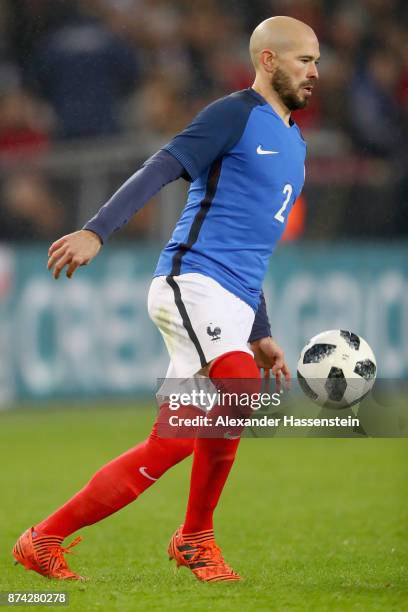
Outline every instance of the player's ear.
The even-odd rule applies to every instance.
[[[260,54],[259,62],[266,72],[270,73],[274,72],[276,67],[277,53],[269,49],[263,49]]]

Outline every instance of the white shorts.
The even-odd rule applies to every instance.
[[[173,277],[160,276],[153,279],[148,296],[148,310],[151,318],[158,328],[162,335],[170,356],[170,364],[165,378],[183,379],[193,376],[210,361],[227,352],[234,351],[242,351],[253,355],[248,346],[248,341],[252,328],[255,314],[252,308],[239,298],[224,288],[212,278],[196,273],[188,273]]]

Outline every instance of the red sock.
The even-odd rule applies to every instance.
[[[234,461],[240,439],[210,438],[211,439],[200,438],[195,441],[189,500],[182,534],[190,534],[213,529],[213,514]],[[232,352],[221,356],[214,363],[210,371],[210,379],[247,379],[250,383],[250,392],[254,392],[254,380],[257,387],[260,377],[259,370],[254,360],[249,354],[242,352]],[[241,385],[241,393],[243,389]]]
[[[156,420],[150,435],[146,440],[105,465],[94,475],[87,485],[59,509],[35,527],[35,531],[65,537],[83,527],[97,522],[119,510],[133,501],[145,490],[149,487],[166,471],[192,453],[194,445],[194,439],[163,439],[158,437],[156,432],[157,426]]]

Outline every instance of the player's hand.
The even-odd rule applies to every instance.
[[[284,353],[280,346],[270,337],[266,337],[255,341],[250,344],[252,350],[254,354],[255,361],[258,367],[264,369],[264,379],[269,380],[271,371],[276,380],[277,390],[280,391],[282,377],[289,387],[291,375],[284,358]]]
[[[48,254],[49,258],[47,267],[52,273],[54,278],[58,279],[63,269],[67,266],[66,275],[70,279],[79,266],[86,265],[97,255],[102,245],[101,240],[97,234],[88,230],[80,230],[64,236],[52,244],[49,249]]]

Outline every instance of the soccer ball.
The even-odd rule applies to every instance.
[[[372,389],[376,376],[376,361],[373,351],[365,340],[356,334],[346,330],[330,330],[321,333],[312,338],[302,351],[297,365],[297,375],[300,386],[308,397],[321,406],[332,408],[343,408],[358,403]]]

